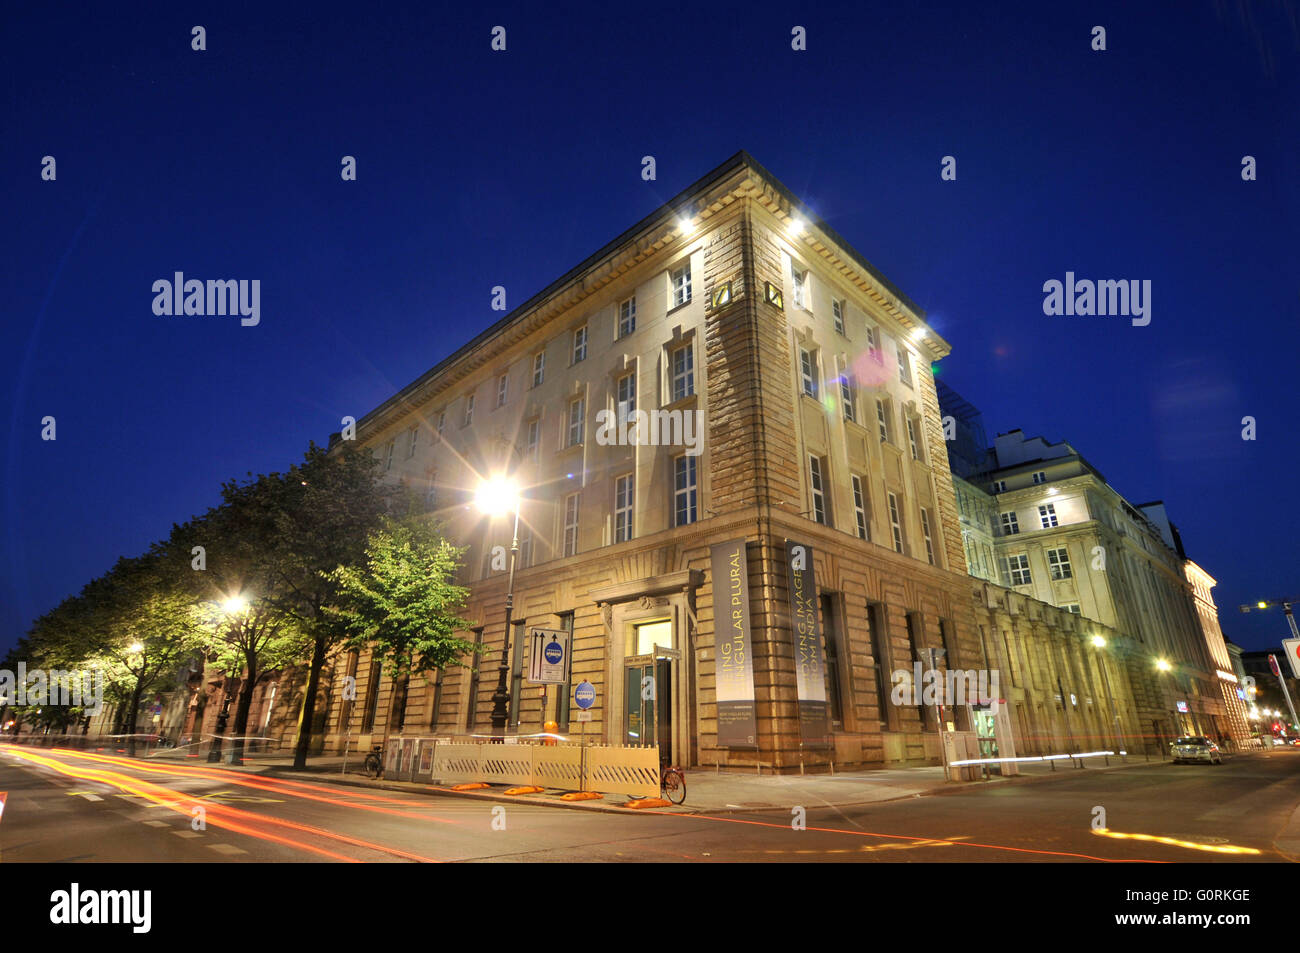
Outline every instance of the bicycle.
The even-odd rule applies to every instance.
[[[678,766],[669,766],[665,764],[661,768],[660,790],[663,797],[672,803],[679,805],[683,803],[686,795],[686,783],[683,769]]]
[[[383,771],[383,745],[375,745],[365,758],[363,765],[363,772],[367,778],[374,779],[382,777]]]

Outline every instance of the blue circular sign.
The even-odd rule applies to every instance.
[[[556,641],[545,646],[543,653],[545,660],[551,664],[556,664],[560,663],[564,656],[563,647]]]
[[[596,692],[593,685],[589,682],[585,680],[575,688],[574,696],[576,704],[580,709],[585,710],[590,708],[594,705],[596,698]]]

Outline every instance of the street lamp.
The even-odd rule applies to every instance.
[[[492,743],[503,743],[508,717],[509,694],[507,688],[509,657],[513,620],[513,585],[518,545],[518,532],[520,513],[520,497],[517,485],[506,478],[496,477],[483,482],[476,495],[476,504],[481,512],[491,517],[507,514],[513,509],[514,525],[510,555],[508,582],[505,601],[505,629],[503,647],[498,674],[498,683],[493,698],[491,717]]]
[[[232,700],[229,676],[222,672],[223,701],[216,723],[214,740],[207,759],[209,763],[217,763],[221,761],[224,736],[229,721],[229,711]],[[250,607],[247,599],[239,594],[224,599],[219,608],[227,617],[241,616]]]
[[[1114,698],[1110,688],[1105,656],[1102,654],[1099,659],[1099,664],[1102,671],[1105,690],[1111,704],[1117,743],[1116,752],[1126,757],[1123,744],[1120,721]],[[1103,650],[1107,644],[1106,639],[1099,634],[1094,634],[1091,638],[1092,645],[1099,650]]]

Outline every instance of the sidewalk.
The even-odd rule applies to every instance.
[[[994,785],[1028,783],[1076,777],[1082,772],[1107,771],[1162,763],[1156,757],[1149,761],[1140,754],[1127,757],[1093,758],[1075,763],[1069,761],[1020,763],[1018,776],[965,782],[946,782],[941,766],[904,767],[801,776],[701,768],[686,771],[687,793],[685,804],[655,809],[675,813],[721,814],[760,811],[790,811],[793,806],[847,808],[913,797],[967,793]],[[475,792],[453,792],[450,787],[419,782],[371,780],[356,772],[360,766],[355,756],[349,760],[347,775],[341,773],[344,758],[335,755],[310,758],[306,771],[293,771],[291,757],[248,757],[244,766],[220,766],[292,780],[328,783],[508,803],[523,803],[569,809],[633,814],[623,806],[629,799],[624,795],[607,794],[600,800],[570,802],[560,800],[558,790],[535,795],[511,796],[505,794],[506,784]]]

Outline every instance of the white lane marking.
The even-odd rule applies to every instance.
[[[226,854],[247,854],[247,850],[228,844],[219,843],[206,845],[211,849]]]
[[[186,838],[194,838],[202,836],[199,832],[188,830],[173,830],[172,832],[174,835]]]
[[[171,826],[169,824],[163,821],[155,820],[146,820],[141,823],[143,823],[150,826],[166,828]]]

